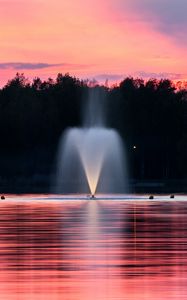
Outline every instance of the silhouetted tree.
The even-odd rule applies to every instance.
[[[140,78],[126,77],[121,83],[110,88],[106,86],[99,86],[96,81],[82,81],[67,74],[58,74],[55,80],[50,78],[43,80],[36,76],[31,83],[23,74],[17,73],[0,91],[0,135],[1,139],[0,156],[0,176],[17,176],[37,174],[48,174],[52,171],[54,159],[59,139],[63,131],[68,127],[80,126],[82,121],[82,105],[86,105],[88,95],[91,90],[97,91],[96,95],[102,95],[101,102],[105,99],[108,115],[107,126],[115,128],[119,131],[126,145],[131,168],[131,177],[139,179],[156,179],[187,178],[187,88],[184,82],[175,85],[168,79],[157,80],[153,78],[146,81]]]

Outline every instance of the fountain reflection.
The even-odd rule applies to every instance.
[[[18,200],[2,202],[0,208],[0,241],[1,245],[0,252],[1,263],[0,268],[0,298],[4,300],[42,299],[49,300],[66,299],[70,300],[117,299],[129,300],[136,299],[142,300],[159,299],[167,300],[187,299],[187,288],[186,284],[187,276],[187,207],[186,202],[175,201],[171,202],[119,201],[49,201],[31,200],[23,202]]]

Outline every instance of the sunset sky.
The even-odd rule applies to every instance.
[[[181,0],[52,0],[0,0],[0,54],[0,85],[4,84],[18,72],[23,73],[30,78],[38,76],[44,79],[50,77],[55,78],[58,72],[64,73],[68,72],[81,78],[94,78],[100,81],[107,79],[112,82],[118,81],[124,77],[129,75],[146,78],[153,77],[166,77],[175,80],[187,79],[187,62],[186,58],[187,50],[187,0]]]

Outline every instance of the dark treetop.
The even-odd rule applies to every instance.
[[[0,135],[1,139],[0,156],[0,185],[6,185],[10,186],[12,181],[16,184],[19,180],[40,181],[48,186],[50,175],[54,172],[55,158],[59,139],[63,131],[68,127],[81,126],[82,114],[82,108],[85,104],[90,89],[96,89],[102,94],[101,101],[105,101],[108,127],[116,128],[121,135],[124,141],[129,162],[130,175],[132,179],[145,180],[151,179],[156,180],[181,179],[187,178],[187,90],[180,85],[176,86],[169,80],[165,79],[161,80],[151,79],[147,81],[140,79],[126,78],[117,86],[110,87],[100,86],[95,82],[82,81],[67,74],[58,74],[56,80],[49,79],[44,81],[37,77],[30,83],[22,74],[16,74],[15,78],[9,81],[0,91]]]

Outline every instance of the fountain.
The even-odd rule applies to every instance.
[[[127,168],[122,141],[118,133],[113,129],[106,128],[104,120],[105,119],[103,106],[104,100],[100,88],[93,88],[90,93],[86,110],[84,116],[83,128],[69,128],[62,136],[60,142],[57,160],[57,172],[55,186],[55,193],[91,193],[91,199],[94,199],[96,193],[123,193],[127,192]]]

